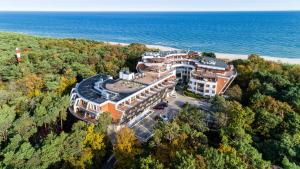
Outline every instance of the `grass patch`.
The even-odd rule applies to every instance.
[[[183,95],[186,96],[198,99],[202,99],[204,97],[200,95],[192,92],[187,89],[188,87],[189,86],[184,86],[183,89]]]

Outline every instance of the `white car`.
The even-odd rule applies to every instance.
[[[168,115],[162,114],[161,113],[160,118],[164,121],[168,121],[169,120],[167,116]]]
[[[176,93],[172,93],[171,95],[170,93],[170,97],[175,98],[177,97],[177,94]]]

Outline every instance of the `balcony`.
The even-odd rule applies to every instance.
[[[80,119],[88,123],[92,123],[97,124],[98,122],[96,114],[95,114],[91,112],[86,111],[85,109],[81,109],[81,108],[75,111],[73,108],[73,106],[71,106],[68,108],[71,113],[76,117],[79,119]]]
[[[176,84],[176,82],[165,82],[163,83],[153,87],[146,91],[136,96],[135,99],[132,99],[131,102],[128,102],[123,104],[119,106],[118,107],[117,109],[122,112],[125,112],[133,107],[134,107],[145,101],[154,95],[158,93],[167,88]]]

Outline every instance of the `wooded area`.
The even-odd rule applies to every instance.
[[[212,97],[214,126],[208,125],[205,120],[205,112],[186,104],[177,117],[172,122],[159,122],[155,129],[154,137],[146,143],[140,143],[135,137],[133,131],[128,128],[123,128],[117,135],[117,141],[115,145],[111,144],[106,134],[106,129],[112,120],[108,113],[101,115],[99,125],[95,126],[77,120],[66,111],[69,104],[69,93],[72,87],[84,78],[100,73],[106,73],[116,76],[119,70],[125,66],[134,71],[136,63],[140,58],[142,53],[148,50],[143,44],[132,44],[128,46],[115,46],[95,41],[76,39],[61,39],[45,38],[9,33],[0,33],[0,168],[100,168],[107,156],[114,152],[118,162],[116,168],[136,168],[147,169],[176,168],[180,169],[209,168],[241,168],[269,168],[274,165],[286,168],[300,168],[300,66],[283,64],[266,61],[256,55],[251,55],[248,60],[237,60],[233,62],[238,71],[238,76],[226,94],[230,98],[226,100],[221,96]],[[21,48],[22,58],[21,63],[17,64],[15,60],[15,47]]]

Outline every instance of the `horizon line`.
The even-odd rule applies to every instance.
[[[172,12],[182,12],[186,13],[191,12],[300,12],[300,9],[295,10],[291,9],[292,10],[204,10],[192,11],[176,10],[154,11],[150,11],[144,10],[146,11],[139,10],[133,11],[135,10],[126,10],[122,11],[117,10],[105,11],[99,11],[77,10],[57,10],[44,10],[46,11],[40,10],[0,10],[0,12],[87,12],[85,13],[94,12],[101,12],[105,13],[114,12],[133,12],[131,13],[138,12],[136,13],[143,12],[149,12],[153,13],[158,12],[167,12],[165,13]]]

